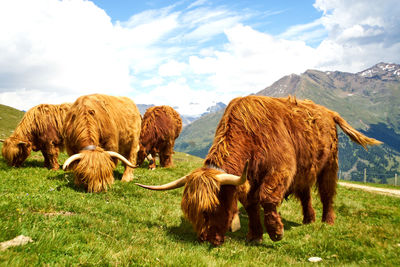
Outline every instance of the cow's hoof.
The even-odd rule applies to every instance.
[[[133,177],[128,177],[130,178],[124,177],[121,179],[121,182],[129,182],[133,181]]]

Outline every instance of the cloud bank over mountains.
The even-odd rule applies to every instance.
[[[40,103],[58,103],[70,101],[83,94],[98,93],[129,96],[137,103],[161,105],[166,104],[177,107],[180,113],[189,115],[200,114],[215,102],[227,102],[235,96],[245,95],[259,91],[283,76],[292,73],[301,73],[308,69],[331,70],[358,72],[380,62],[400,62],[400,7],[396,0],[374,1],[317,0],[313,6],[321,13],[320,18],[301,25],[292,25],[279,34],[272,34],[258,26],[261,20],[272,19],[285,10],[239,10],[227,5],[215,5],[208,1],[180,2],[174,5],[148,10],[135,14],[127,21],[112,21],[105,11],[90,1],[76,0],[68,1],[46,0],[0,0],[0,103],[25,110]]]

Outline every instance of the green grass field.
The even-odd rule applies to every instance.
[[[74,186],[72,174],[61,171],[51,171],[42,167],[43,161],[41,153],[33,153],[21,168],[12,168],[7,166],[4,160],[0,158],[0,243],[20,235],[30,236],[34,242],[0,251],[0,266],[53,266],[78,265],[91,266],[96,265],[125,266],[129,265],[152,266],[156,265],[193,266],[311,266],[307,259],[314,256],[322,258],[321,262],[312,264],[322,266],[400,266],[400,198],[385,196],[339,187],[335,203],[337,218],[334,227],[321,223],[321,203],[314,192],[314,205],[317,215],[317,222],[309,225],[302,225],[301,205],[293,197],[283,203],[280,210],[285,226],[285,235],[282,241],[272,242],[266,233],[262,245],[246,244],[245,237],[247,232],[248,218],[242,207],[240,216],[242,227],[238,232],[228,234],[224,245],[215,248],[206,243],[199,243],[191,226],[182,216],[180,204],[183,189],[163,192],[149,191],[138,187],[132,183],[120,183],[123,169],[120,164],[115,172],[116,182],[107,192],[92,194],[86,193]],[[141,167],[135,170],[136,181],[147,184],[158,184],[173,180],[201,165],[202,159],[176,152],[174,159],[176,167],[168,169],[157,168],[154,172]],[[60,162],[66,160],[66,155],[62,154]]]

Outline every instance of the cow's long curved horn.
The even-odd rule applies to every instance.
[[[0,138],[0,142],[5,142],[5,140],[1,139]]]
[[[166,184],[158,186],[153,186],[143,185],[138,183],[134,183],[137,185],[144,188],[152,190],[169,190],[178,188],[184,186],[186,182],[187,176],[185,176],[178,179]]]
[[[223,174],[216,175],[216,177],[219,181],[221,185],[239,185],[244,184],[247,178],[247,174],[248,170],[249,160],[247,160],[244,169],[241,176],[234,175],[230,174],[223,173]]]
[[[136,168],[137,166],[134,165],[128,160],[120,154],[116,152],[112,151],[106,151],[111,157],[115,157],[119,159],[123,162],[128,166],[132,168]]]
[[[65,171],[72,162],[74,161],[82,158],[82,154],[80,153],[76,154],[75,154],[68,158],[63,165],[63,170]]]

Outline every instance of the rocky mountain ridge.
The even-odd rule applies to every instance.
[[[385,182],[400,171],[400,65],[391,63],[379,63],[367,69],[356,73],[351,73],[336,71],[330,71],[308,70],[299,75],[293,74],[285,76],[269,86],[254,94],[259,95],[278,97],[285,97],[289,95],[293,95],[300,99],[310,99],[317,103],[325,106],[340,113],[351,125],[368,135],[384,142],[384,146],[374,147],[367,152],[353,143],[341,133],[339,137],[340,141],[339,157],[342,177],[355,180],[362,178],[364,169],[371,175],[369,179],[375,179]],[[184,130],[176,143],[177,150],[203,157],[207,154],[213,140],[216,126],[223,113],[222,109],[192,123],[189,128]]]

